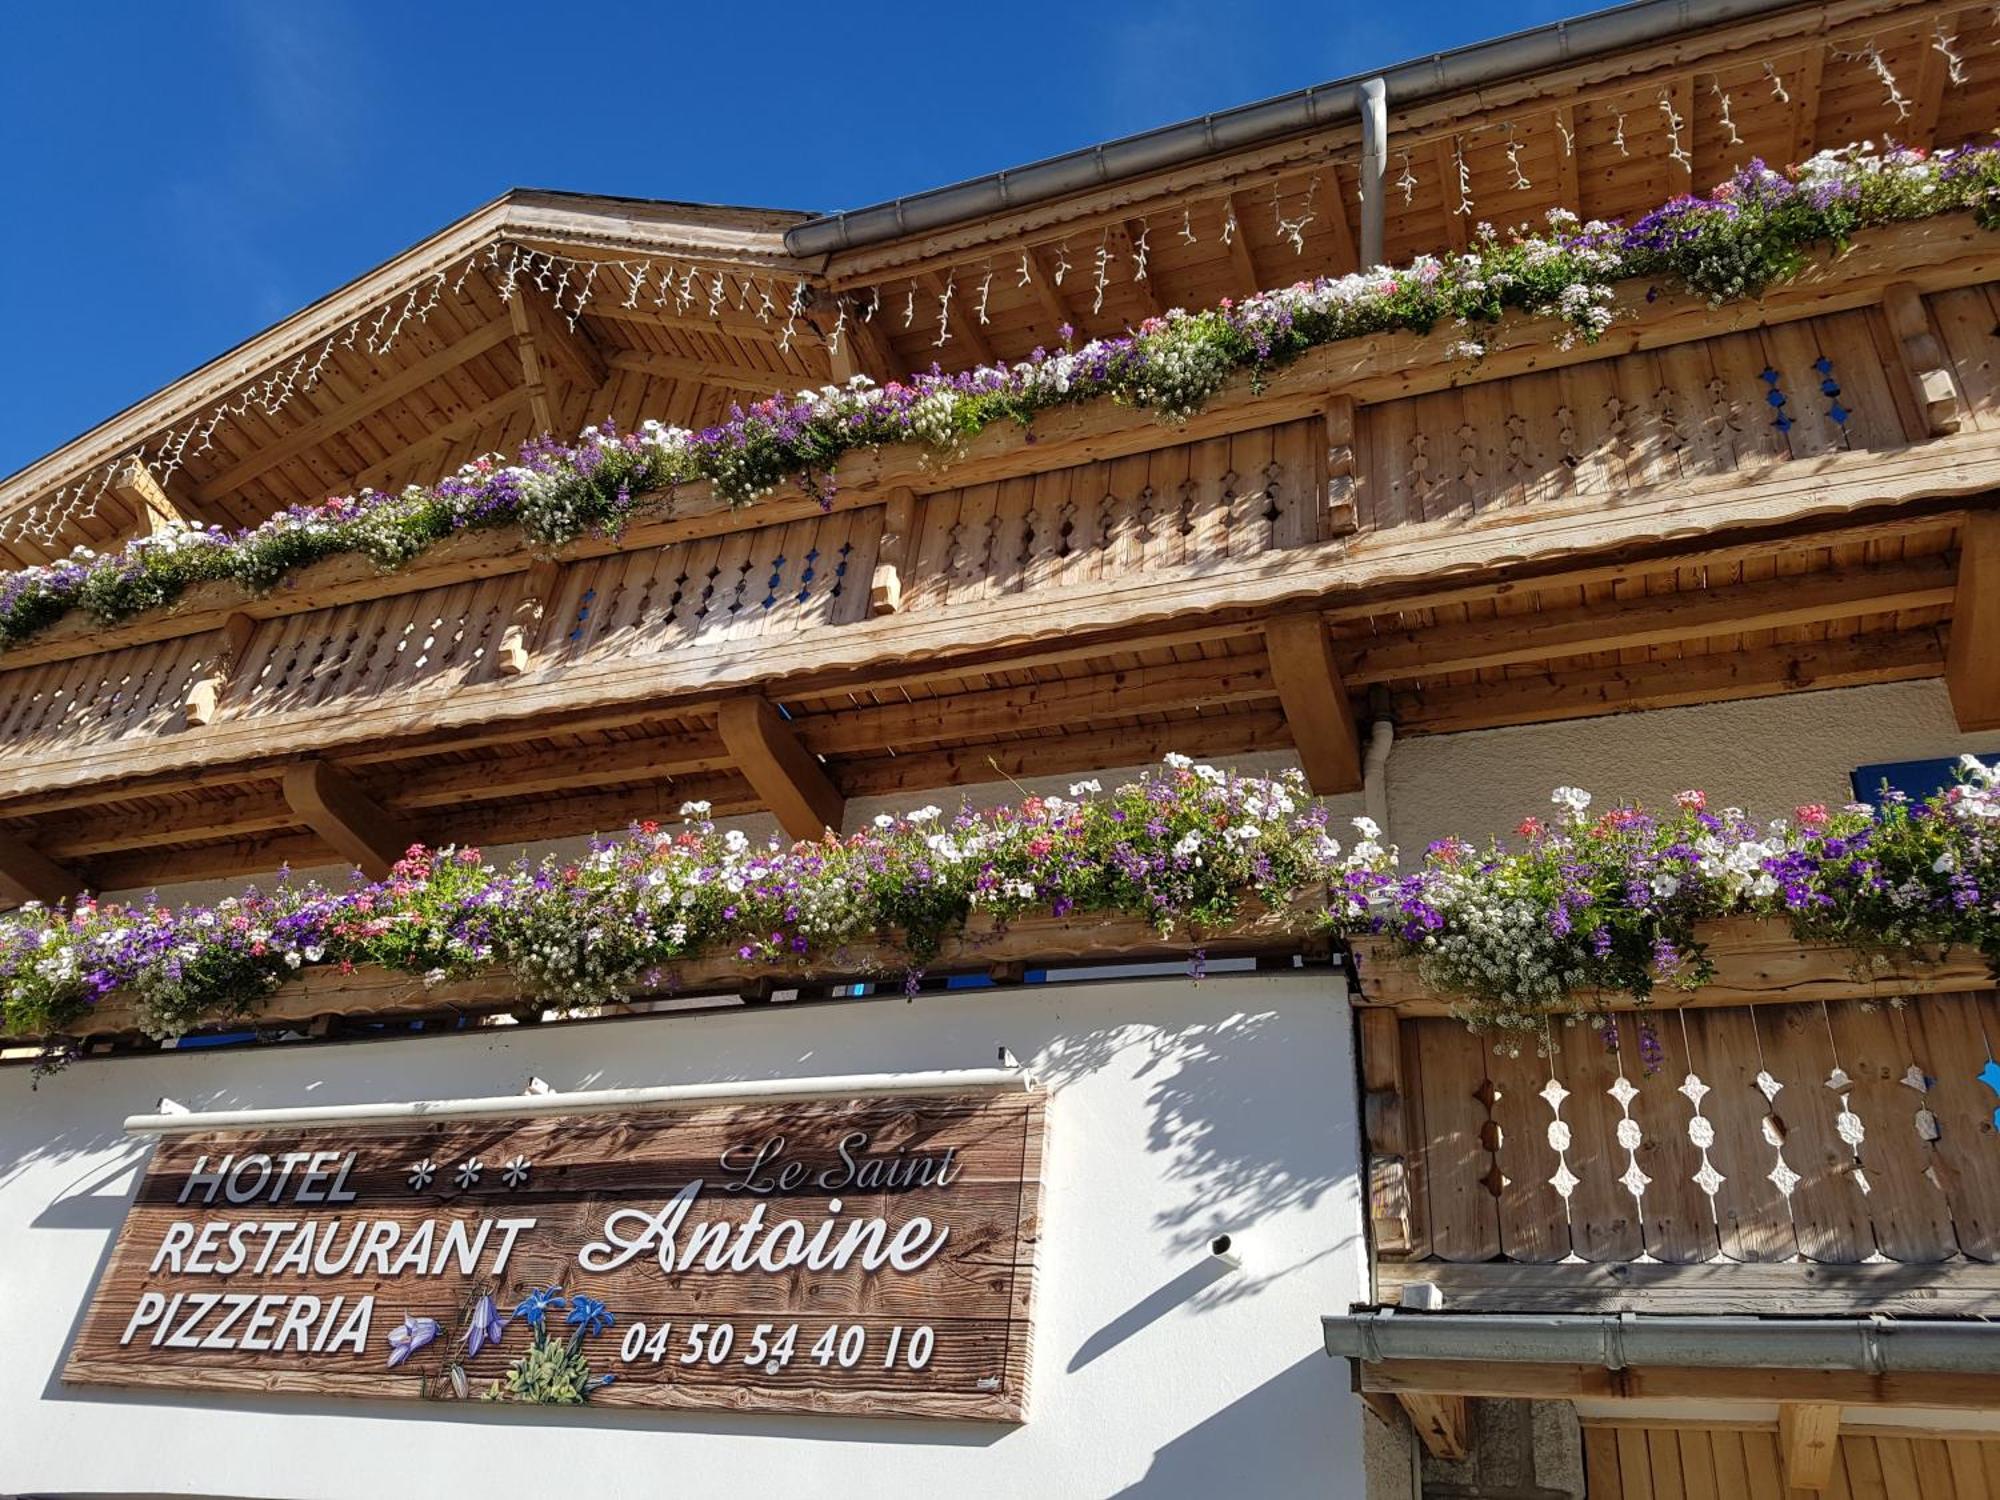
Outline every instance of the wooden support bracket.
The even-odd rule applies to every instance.
[[[1326,446],[1324,485],[1321,510],[1320,539],[1325,540],[1352,534],[1358,529],[1355,449],[1356,404],[1352,396],[1337,395],[1329,399],[1324,419]]]
[[[1430,1453],[1438,1459],[1450,1461],[1464,1460],[1470,1450],[1469,1413],[1468,1400],[1465,1396],[1424,1393],[1399,1393],[1398,1399],[1409,1416],[1416,1434]]]
[[[79,893],[85,888],[80,878],[67,868],[48,858],[16,835],[0,831],[0,897],[10,906],[32,901],[52,906]]]
[[[805,748],[789,724],[771,703],[759,696],[727,699],[718,708],[718,726],[722,740],[743,775],[789,836],[800,840],[817,839],[826,829],[841,830],[845,801],[813,754]]]
[[[1885,289],[1882,305],[1906,374],[1913,386],[1930,437],[1958,432],[1961,422],[1959,398],[1945,352],[1930,323],[1921,292],[1910,282],[1897,282]]]
[[[850,303],[838,344],[829,351],[829,374],[836,383],[844,383],[857,375],[863,375],[882,385],[895,378],[899,372],[892,346],[872,317],[864,317],[859,309]]]
[[[191,527],[196,524],[167,495],[157,479],[140,459],[134,457],[121,464],[111,480],[111,490],[140,517],[146,534],[156,534],[169,529]]]
[[[197,728],[213,722],[231,673],[247,648],[256,623],[250,615],[238,613],[229,616],[219,632],[215,648],[202,664],[199,674],[191,684],[183,706],[186,723]]]
[[[1795,1490],[1820,1491],[1830,1486],[1837,1450],[1841,1406],[1833,1404],[1781,1403],[1779,1410],[1779,1444],[1786,1485]]]
[[[914,542],[916,503],[914,492],[905,486],[891,491],[885,507],[884,523],[871,582],[870,611],[874,617],[897,613],[902,607],[904,578]]]
[[[562,577],[562,564],[546,561],[536,564],[527,574],[521,597],[517,600],[496,652],[497,669],[502,675],[515,676],[526,671],[538,646],[544,620]]]
[[[302,821],[334,849],[373,878],[382,880],[417,838],[401,820],[382,807],[347,774],[324,760],[308,760],[289,767],[283,778],[285,800]]]
[[[1317,795],[1347,793],[1361,789],[1362,775],[1358,736],[1352,710],[1336,664],[1325,622],[1316,611],[1275,616],[1264,627],[1270,670],[1310,788]]]
[[[1970,514],[1960,529],[1960,556],[1945,664],[1946,683],[1959,728],[1966,732],[2000,729],[2000,511],[1986,510]]]

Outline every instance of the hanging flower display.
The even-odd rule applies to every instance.
[[[27,641],[74,608],[107,625],[171,603],[193,585],[219,579],[264,592],[298,569],[333,555],[361,555],[390,570],[458,532],[518,524],[532,545],[552,549],[588,533],[613,534],[659,493],[703,481],[733,505],[751,504],[790,481],[830,502],[830,476],[843,453],[910,442],[945,452],[988,427],[1103,398],[1184,422],[1240,371],[1258,381],[1315,346],[1386,331],[1455,328],[1454,351],[1478,358],[1484,330],[1512,313],[1559,319],[1561,341],[1595,340],[1612,321],[1615,283],[1638,278],[1680,285],[1718,302],[1752,296],[1800,272],[1814,254],[1835,251],[1860,229],[1969,210],[1985,225],[2000,215],[2000,146],[1971,146],[1933,154],[1898,148],[1877,154],[1865,143],[1778,173],[1755,160],[1706,196],[1679,196],[1628,226],[1552,211],[1545,232],[1501,237],[1485,226],[1467,252],[1307,281],[1195,313],[1175,308],[1123,336],[1035,352],[1023,360],[877,385],[865,378],[734,407],[727,421],[699,432],[649,421],[632,433],[592,426],[574,443],[534,440],[513,459],[484,457],[436,484],[291,506],[249,530],[169,528],[102,557],[83,547],[70,557],[0,575],[0,649]]]
[[[1583,788],[1558,788],[1551,816],[1525,819],[1511,845],[1439,840],[1408,870],[1365,817],[1345,848],[1297,775],[1245,778],[1174,755],[1159,770],[1104,794],[1092,783],[985,812],[920,809],[843,838],[791,845],[716,830],[697,805],[678,831],[643,825],[574,863],[488,865],[476,851],[412,849],[387,880],[335,889],[289,880],[210,905],[26,907],[0,920],[0,1013],[9,1034],[59,1036],[111,994],[130,994],[160,1034],[249,1013],[286,978],[311,965],[373,965],[440,978],[504,969],[538,1002],[578,1006],[659,981],[679,960],[731,952],[744,961],[828,962],[848,944],[901,944],[912,975],[974,915],[1122,913],[1189,940],[1230,923],[1251,897],[1275,904],[1310,898],[1333,936],[1389,935],[1472,1023],[1527,1033],[1595,991],[1647,997],[1661,986],[1695,989],[1710,975],[1696,924],[1735,913],[1787,919],[1801,941],[1840,943],[1867,957],[1971,947],[2000,962],[2000,773],[1967,756],[1954,785],[1922,802],[1888,791],[1875,804],[1808,805],[1770,822],[1684,791],[1665,812],[1598,806]],[[567,1304],[558,1288],[528,1297],[515,1315],[532,1323]]]

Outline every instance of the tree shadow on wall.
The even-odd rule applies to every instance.
[[[1147,1082],[1147,1147],[1176,1191],[1176,1204],[1154,1218],[1176,1252],[1208,1258],[1208,1246],[1220,1234],[1240,1238],[1269,1216],[1316,1208],[1331,1189],[1356,1178],[1359,1150],[1346,1047],[1301,1045],[1297,1013],[1246,1012],[1168,1031],[1134,1027],[1095,1031],[1053,1043],[1034,1063],[1036,1073],[1054,1089],[1101,1069],[1120,1066],[1119,1054],[1144,1049],[1133,1075]],[[1137,1314],[1176,1286],[1196,1305],[1216,1305],[1250,1296],[1289,1272],[1351,1248],[1360,1227],[1328,1222],[1325,1243],[1308,1256],[1288,1265],[1257,1265],[1250,1232],[1251,1264],[1227,1277],[1202,1271],[1181,1276],[1133,1310]],[[1341,1025],[1337,1008],[1326,1024]]]

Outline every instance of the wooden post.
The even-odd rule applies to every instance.
[[[1959,728],[1967,732],[2000,728],[2000,511],[1987,510],[1971,513],[1961,527],[1958,572],[1946,659],[1946,682]]]
[[[1406,1169],[1408,1136],[1405,1112],[1400,1023],[1393,1010],[1363,1009],[1357,1014],[1360,1031],[1369,1192],[1369,1210],[1375,1251],[1380,1254],[1407,1254],[1411,1248],[1410,1199]]]
[[[724,743],[737,766],[789,836],[801,840],[815,839],[827,828],[838,832],[843,822],[844,798],[831,782],[816,757],[808,751],[776,708],[761,696],[727,699],[718,708],[718,727]]]
[[[531,568],[526,576],[521,597],[517,600],[496,652],[497,668],[502,675],[520,675],[526,671],[537,647],[547,610],[560,584],[563,568],[559,563],[544,561]]]
[[[884,523],[871,583],[870,602],[871,616],[896,614],[902,607],[904,576],[914,544],[916,506],[915,493],[906,486],[893,489],[885,506]]]
[[[1794,1489],[1814,1491],[1823,1490],[1830,1484],[1837,1449],[1841,1407],[1833,1404],[1782,1403],[1779,1410],[1779,1443],[1786,1485]]]
[[[1271,674],[1311,790],[1319,796],[1358,791],[1363,783],[1357,730],[1346,691],[1341,681],[1324,621],[1317,611],[1277,616],[1266,622],[1264,631]]]
[[[111,482],[112,492],[131,508],[139,519],[146,534],[156,534],[167,529],[191,527],[195,524],[173,502],[141,459],[134,457],[121,464]]]
[[[375,879],[383,879],[416,839],[402,821],[383,808],[346,773],[322,760],[309,760],[291,766],[283,777],[283,793],[287,803],[303,822],[344,857]]]
[[[213,722],[221,696],[237,661],[246,650],[256,622],[248,614],[236,613],[229,616],[217,634],[217,644],[189,689],[183,708],[186,723],[196,728]]]
[[[11,906],[33,901],[52,906],[81,892],[84,884],[73,872],[51,860],[16,835],[0,830],[0,894]]]
[[[830,378],[837,383],[845,383],[856,375],[864,375],[878,384],[885,384],[896,377],[897,365],[892,348],[872,318],[866,318],[849,302],[847,319],[838,345],[829,351]]]
[[[1463,1460],[1468,1454],[1470,1447],[1468,1400],[1465,1396],[1422,1393],[1398,1393],[1398,1398],[1411,1420],[1414,1430],[1428,1451],[1436,1458],[1449,1461]]]
[[[1931,327],[1920,291],[1910,282],[1897,282],[1884,291],[1882,307],[1900,355],[1904,373],[1913,385],[1930,437],[1958,432],[1961,422],[1958,395],[1943,347]]]
[[[1354,446],[1356,404],[1352,396],[1336,395],[1329,399],[1324,418],[1326,445],[1324,490],[1322,500],[1319,538],[1323,540],[1349,535],[1358,529]]]

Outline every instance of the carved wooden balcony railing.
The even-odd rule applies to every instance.
[[[1781,924],[1726,922],[1708,935],[1719,969],[1715,985],[1644,1008],[1612,1010],[1606,1028],[1556,1021],[1540,1036],[1470,1035],[1404,964],[1359,944],[1378,1294],[1394,1301],[1409,1282],[1431,1281],[1461,1310],[1801,1311],[1807,1303],[1840,1302],[1917,1315],[2000,1311],[2000,1070],[1989,1038],[2000,1037],[2000,1003],[1984,960],[1962,952],[1931,963],[1872,965],[1840,950],[1801,947]]]
[[[1257,391],[1235,382],[1180,431],[1103,402],[980,435],[947,460],[909,448],[856,453],[840,464],[832,509],[783,493],[737,515],[700,489],[662,499],[618,540],[590,538],[539,561],[511,531],[464,534],[389,575],[354,557],[326,560],[257,599],[223,583],[110,630],[75,616],[0,659],[0,830],[106,887],[326,860],[330,843],[279,778],[301,755],[331,758],[382,813],[383,836],[507,840],[611,828],[703,795],[727,811],[778,805],[722,729],[720,704],[747,695],[771,699],[838,799],[1013,774],[1296,744],[1321,791],[1353,784],[1347,696],[1387,686],[1407,732],[1423,733],[1944,672],[1948,621],[1972,586],[1954,555],[2000,569],[2000,532],[1969,543],[1964,523],[2000,485],[1996,243],[1962,218],[1884,230],[1757,303],[1725,306],[1624,288],[1621,320],[1599,345],[1559,348],[1549,325],[1509,326],[1476,365],[1444,354],[1450,335],[1383,335],[1312,350]],[[1296,615],[1317,638],[1271,652],[1265,638]],[[2000,715],[1966,670],[1961,718]]]

